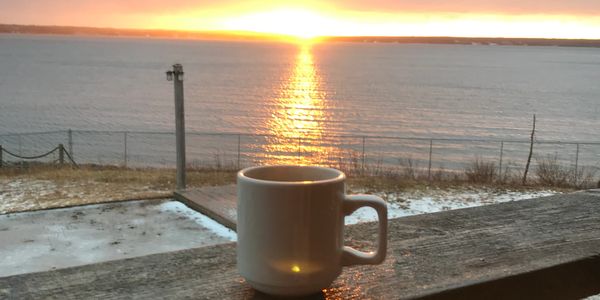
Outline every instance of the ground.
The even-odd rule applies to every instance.
[[[167,200],[145,200],[83,206],[69,208],[0,215],[0,277],[32,272],[36,272],[106,261],[230,242],[236,239],[235,233],[210,219],[188,208],[179,202]]]
[[[77,168],[72,168],[68,166],[40,165],[16,166],[0,168],[0,214],[14,212],[34,210],[132,199],[164,198],[171,197],[174,186],[175,171],[170,169],[144,168],[137,169],[109,166],[84,165]],[[211,185],[220,185],[234,182],[236,173],[232,171],[207,169],[205,170],[191,170],[187,172],[187,178],[188,186],[195,187]]]
[[[16,176],[0,176],[0,214],[70,206],[133,199],[168,198],[172,196],[173,186],[162,179],[164,171],[148,170],[134,171],[117,169],[113,172],[104,170],[100,175],[95,172],[77,170],[68,172],[59,179],[50,178],[55,172],[45,175],[45,173],[23,174]],[[465,207],[543,196],[565,191],[560,189],[552,189],[540,187],[518,188],[460,184],[454,185],[418,185],[403,187],[388,184],[373,186],[358,180],[349,182],[349,192],[376,194],[406,210],[408,214],[413,214]],[[198,179],[191,182],[192,187],[233,183],[235,179],[235,172],[208,172],[203,176],[191,177]]]
[[[83,180],[68,182],[59,182],[52,180],[25,178],[9,179],[11,178],[0,178],[0,214],[7,213],[69,206],[122,200],[134,198],[140,199],[168,197],[172,194],[172,190],[158,188],[145,185],[116,185],[111,183],[88,180]]]
[[[39,176],[0,177],[0,266],[0,277],[29,272],[34,272],[98,262],[223,243],[236,240],[236,234],[203,215],[167,198],[171,197],[171,189],[150,180],[100,180],[83,176],[64,180],[52,180]],[[376,188],[351,183],[347,193],[365,193],[378,195],[387,201],[389,218],[490,204],[546,196],[560,192],[555,190],[535,188],[514,190],[507,188],[461,185],[440,187],[430,186]],[[364,207],[346,218],[346,224],[374,221],[377,217],[374,210]],[[130,201],[80,206],[84,204],[108,202],[129,198],[145,197],[162,197],[163,200]],[[231,182],[231,176],[227,179],[218,182]],[[69,208],[46,209],[73,206]]]
[[[390,219],[405,216],[478,206],[490,204],[549,196],[560,192],[548,189],[520,190],[500,189],[477,186],[461,186],[453,188],[408,189],[403,191],[375,191],[364,188],[356,188],[349,191],[352,193],[363,193],[376,195],[384,199],[388,204],[388,216]],[[351,224],[376,220],[376,214],[374,210],[367,208],[363,208],[356,211],[353,215],[346,217],[346,224]]]

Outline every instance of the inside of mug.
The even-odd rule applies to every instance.
[[[250,178],[267,181],[292,182],[308,182],[328,180],[344,177],[342,172],[334,169],[314,166],[266,166],[264,167],[253,168],[245,171],[243,175]]]

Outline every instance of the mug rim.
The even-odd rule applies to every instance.
[[[295,165],[268,165],[264,166],[256,166],[245,168],[237,172],[237,176],[238,180],[241,179],[252,183],[259,184],[273,185],[286,186],[302,186],[320,184],[329,184],[333,183],[342,182],[346,179],[345,173],[337,169],[333,168],[317,166]],[[247,176],[246,173],[257,169],[279,168],[281,167],[308,168],[332,171],[338,174],[338,175],[332,178],[320,180],[302,181],[280,181],[260,179],[255,178]]]

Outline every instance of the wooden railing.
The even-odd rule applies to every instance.
[[[341,276],[327,289],[310,299],[390,299],[413,298],[440,299],[576,299],[600,293],[600,190],[582,192],[394,219],[389,222],[388,256],[383,264],[375,266],[362,266],[345,268]],[[87,299],[91,298],[106,299],[260,299],[269,297],[254,291],[240,276],[236,269],[235,243],[231,243],[58,270],[0,278],[0,299]],[[376,226],[369,223],[347,227],[347,243],[357,247],[369,248],[376,236]]]

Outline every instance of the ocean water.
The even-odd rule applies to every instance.
[[[360,138],[347,141],[332,136],[400,137],[450,139],[525,140],[529,138],[533,114],[537,115],[536,140],[600,142],[600,49],[594,48],[346,43],[287,44],[281,43],[169,40],[156,39],[13,35],[2,35],[0,41],[0,134],[61,130],[116,131],[174,131],[173,87],[163,73],[174,63],[182,63],[185,73],[185,93],[186,127],[189,132],[248,134],[242,142],[242,159],[256,157],[277,163],[289,161],[292,157],[309,156],[308,163],[326,160],[349,149],[360,157],[367,151],[370,159],[392,163],[400,160],[399,147],[419,149],[412,157],[425,161],[430,141],[409,142],[368,137],[365,151]],[[143,162],[143,153],[148,147],[163,148],[166,154],[172,151],[171,137],[154,141],[141,135],[128,137],[129,152],[119,146],[110,156],[120,157],[122,152]],[[220,143],[228,149],[222,155],[236,155],[236,137],[225,140],[195,141],[192,136],[187,150],[192,153],[202,146],[212,149],[202,155],[219,156]],[[442,146],[445,161],[468,159],[480,155],[474,152],[462,153],[472,147],[463,143],[452,143]],[[81,154],[99,147],[91,142],[99,139],[81,131],[75,140]],[[596,165],[600,146],[589,145],[584,155],[589,165]],[[499,145],[476,146],[497,157]],[[21,152],[33,153],[42,150],[20,144]],[[565,160],[574,161],[574,147],[569,147]],[[120,134],[105,143],[124,144]],[[5,138],[4,144],[15,149],[17,140]],[[545,152],[563,154],[566,149],[551,147]],[[42,137],[31,137],[30,145]],[[102,155],[90,154],[90,159]]]

